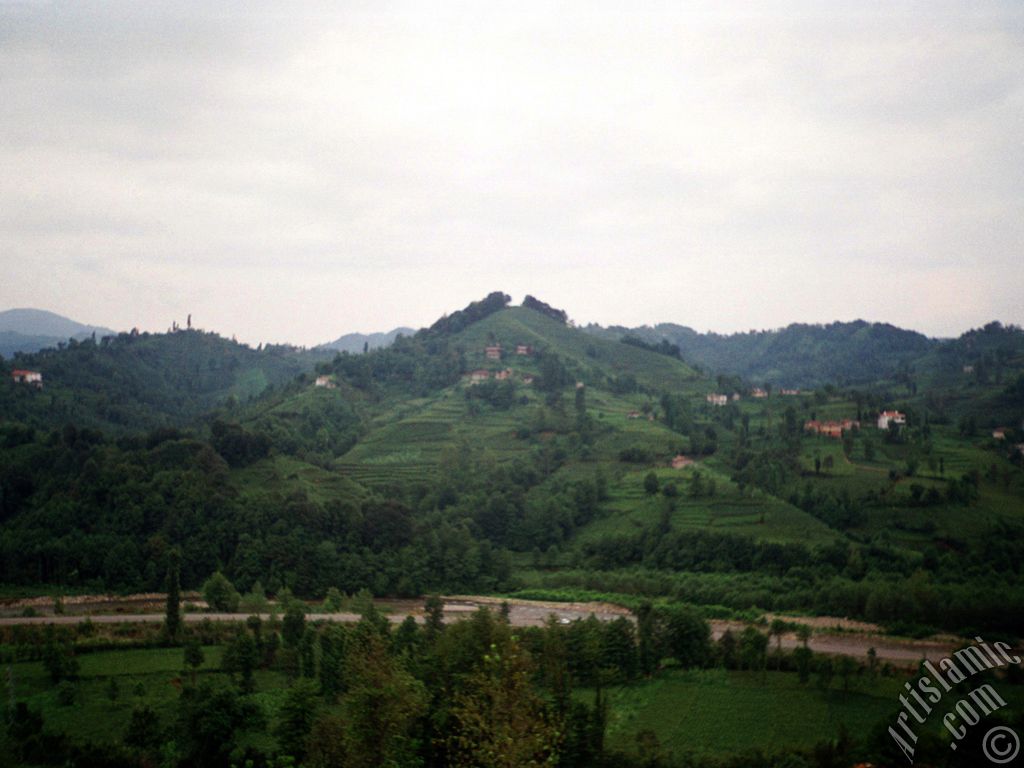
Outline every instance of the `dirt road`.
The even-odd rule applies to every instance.
[[[865,658],[869,649],[874,648],[880,661],[903,666],[912,665],[925,658],[935,661],[949,655],[956,645],[954,637],[915,641],[883,635],[875,625],[838,619],[822,618],[815,619],[793,618],[811,626],[814,632],[808,646],[816,652]],[[511,625],[520,627],[541,626],[553,615],[558,622],[564,624],[593,615],[603,622],[623,617],[633,621],[632,613],[623,607],[605,603],[560,603],[459,595],[445,597],[444,618],[448,622],[464,619],[483,605],[497,611],[502,602],[509,602]],[[77,612],[73,615],[11,616],[0,618],[0,626],[60,624],[73,625],[87,619],[98,624],[137,623],[158,623],[163,621],[160,596],[147,594],[144,601],[130,598],[84,599],[66,607]],[[418,621],[423,622],[423,603],[416,600],[381,600],[376,602],[391,622],[397,624],[411,616]],[[205,621],[232,622],[243,621],[248,614],[187,612],[182,616],[188,624]],[[346,623],[359,621],[356,613],[307,613],[307,620]],[[718,640],[728,629],[737,635],[748,625],[740,622],[711,621],[712,636]],[[781,648],[791,650],[801,642],[792,633],[781,637]],[[122,613],[126,606],[144,607],[140,612]],[[30,604],[42,608],[47,602],[32,600]],[[4,606],[7,611],[17,608],[19,604],[9,603]],[[261,618],[269,619],[271,614],[261,614]]]

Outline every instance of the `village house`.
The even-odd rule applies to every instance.
[[[972,374],[974,371],[974,366],[972,365],[964,365],[962,369],[963,373],[968,374]]]
[[[993,429],[992,438],[996,440],[1006,440],[1006,428],[1004,427]]]
[[[496,344],[497,345],[488,345],[485,349],[486,358],[490,360],[501,360],[501,351],[502,349],[500,345]]]
[[[681,469],[694,464],[694,460],[682,454],[677,454],[672,460],[671,465],[673,469]]]
[[[495,373],[495,380],[506,380],[511,378],[513,374],[512,369],[505,369]]]
[[[738,401],[741,399],[741,395],[738,393],[734,392],[731,397],[731,400],[734,402]]]
[[[315,387],[331,389],[335,389],[337,385],[335,383],[332,377],[328,375],[318,375],[315,380]]]
[[[784,388],[780,390],[781,395],[786,396],[796,396],[800,394],[800,389],[788,389]]]
[[[481,369],[472,371],[469,375],[469,378],[472,383],[489,380],[490,376],[490,372],[486,370]]]
[[[42,388],[42,376],[41,372],[29,370],[16,369],[12,371],[12,378],[14,382],[34,385],[38,388]]]
[[[837,421],[827,421],[809,420],[804,423],[804,431],[837,439],[842,439],[843,433],[860,427],[859,421],[852,419],[845,419]]]
[[[532,355],[532,347],[528,345],[524,344],[518,344],[515,351],[516,355],[523,356],[527,356]]]
[[[767,398],[768,396],[768,392],[761,388],[754,388],[751,393],[752,397],[760,399]]]
[[[729,397],[724,394],[713,393],[706,396],[706,401],[711,404],[719,407],[727,405]]]
[[[905,415],[897,411],[884,411],[878,415],[877,424],[877,428],[881,430],[889,430],[890,424],[905,425],[906,421]]]
[[[639,411],[633,410],[628,413],[627,416],[628,419],[639,419],[641,415]]]
[[[525,385],[532,385],[534,381],[534,376],[527,374],[522,375],[522,380]]]

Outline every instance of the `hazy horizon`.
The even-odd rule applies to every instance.
[[[637,12],[613,3],[528,3],[499,7],[448,1],[426,11],[417,3],[310,4],[280,12],[272,3],[233,4],[214,10],[201,3],[41,2],[0,3],[0,264],[0,306],[43,308],[91,325],[162,331],[191,312],[194,324],[248,342],[325,343],[345,333],[420,327],[495,290],[538,296],[583,323],[632,326],[669,322],[721,333],[864,318],[947,338],[991,320],[1024,325],[1024,172],[1024,5],[1009,2],[861,4],[778,2],[726,10],[712,2]]]

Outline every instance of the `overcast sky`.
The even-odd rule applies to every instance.
[[[891,322],[935,335],[952,335],[992,319],[1024,324],[1024,2],[820,3],[680,3],[525,2],[167,3],[0,0],[0,309],[31,305],[101,326],[162,330],[191,311],[196,325],[247,341],[325,342],[345,332],[420,326],[493,290],[536,295],[581,321],[632,325],[668,321],[721,332],[858,318]]]

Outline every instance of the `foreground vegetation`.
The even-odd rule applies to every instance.
[[[430,599],[421,626],[411,619],[393,627],[367,601],[360,623],[348,626],[309,622],[299,602],[290,601],[283,615],[264,623],[252,616],[243,624],[200,624],[173,637],[167,626],[16,627],[4,630],[0,651],[9,661],[10,724],[0,750],[0,765],[226,765],[577,766],[833,766],[869,759],[886,766],[894,748],[885,730],[893,718],[906,674],[871,661],[817,657],[801,648],[783,655],[773,649],[769,636],[752,627],[712,644],[706,622],[685,609],[639,607],[636,624],[624,618],[605,623],[593,619],[514,630],[497,614],[481,609],[467,620],[444,625],[439,600]],[[945,748],[939,723],[932,723],[923,737],[923,753],[937,765],[971,765],[972,756]],[[1016,712],[1024,697],[1016,676],[995,681]]]

